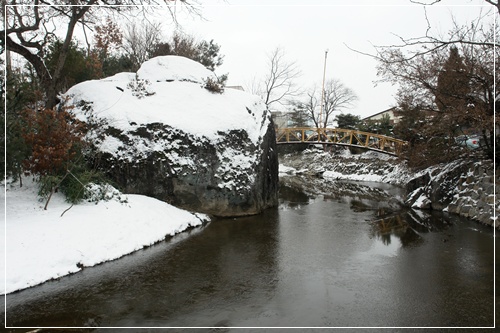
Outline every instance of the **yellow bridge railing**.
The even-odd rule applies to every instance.
[[[276,134],[277,144],[291,144],[302,143],[335,145],[359,147],[392,155],[399,156],[403,151],[408,142],[401,140],[378,134],[355,130],[335,128],[320,128],[298,127],[296,128],[276,128]]]

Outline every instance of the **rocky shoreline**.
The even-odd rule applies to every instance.
[[[280,173],[295,174],[303,174],[323,178],[327,180],[350,180],[383,182],[404,188],[406,193],[404,201],[405,205],[415,209],[444,211],[453,214],[457,214],[496,228],[500,228],[500,222],[497,217],[500,211],[500,204],[496,198],[500,191],[500,183],[495,177],[493,161],[461,160],[446,164],[437,165],[420,171],[414,172],[407,168],[405,161],[379,153],[371,152],[356,155],[352,155],[346,150],[334,153],[324,152],[317,149],[308,149],[304,151],[279,155],[280,167]]]
[[[500,228],[500,222],[497,217],[500,211],[500,204],[495,199],[500,190],[500,182],[495,179],[494,165],[492,161],[461,160],[449,164],[434,166],[423,171],[410,182],[407,187],[407,197],[406,204],[412,208],[439,210],[466,217],[496,228]]]

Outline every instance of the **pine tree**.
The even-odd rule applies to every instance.
[[[449,56],[438,76],[437,81],[437,86],[435,96],[435,102],[441,112],[448,112],[459,111],[467,107],[467,99],[470,92],[469,82],[469,78],[465,64],[456,47],[451,47]]]
[[[308,112],[301,104],[299,104],[295,106],[293,111],[290,115],[290,122],[289,126],[294,127],[309,127],[310,119]]]
[[[360,123],[360,117],[349,113],[345,114],[338,114],[335,118],[334,120],[337,121],[338,128],[345,129],[357,129]]]
[[[102,77],[102,65],[97,52],[93,52],[87,53],[84,49],[80,48],[77,44],[72,42],[68,51],[67,57],[61,73],[60,79],[56,84],[57,91],[64,91],[66,90],[75,84],[85,81]],[[52,71],[56,67],[62,47],[62,41],[56,40],[49,46],[46,61],[47,68]]]

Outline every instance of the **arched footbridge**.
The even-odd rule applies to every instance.
[[[391,137],[378,134],[355,130],[335,128],[319,128],[298,127],[294,128],[276,128],[276,134],[277,144],[297,144],[302,143],[347,146],[357,147],[375,151],[395,156],[399,156],[403,151],[407,145],[406,141],[401,140]]]

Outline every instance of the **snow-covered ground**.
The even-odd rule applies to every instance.
[[[85,266],[91,266],[120,257],[160,241],[166,237],[183,231],[190,227],[198,226],[209,220],[208,216],[201,214],[194,214],[149,197],[138,195],[115,196],[108,201],[82,203],[74,206],[61,216],[63,212],[71,206],[60,193],[55,193],[49,203],[47,210],[42,209],[45,203],[38,200],[36,184],[25,178],[23,187],[19,187],[18,183],[0,187],[0,197],[2,208],[6,193],[6,214],[0,214],[6,217],[3,241],[0,258],[1,267],[5,267],[5,274],[0,274],[0,288],[4,294],[36,285],[48,280],[77,272]]]

